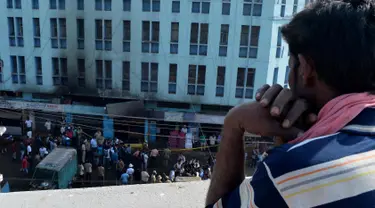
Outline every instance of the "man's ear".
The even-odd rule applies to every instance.
[[[310,87],[314,85],[315,83],[316,73],[314,69],[314,64],[311,59],[303,55],[299,54],[298,56],[299,60],[300,63],[298,73],[299,71],[299,75],[301,78],[303,86]]]

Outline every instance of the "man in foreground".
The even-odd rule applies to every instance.
[[[223,129],[223,136],[206,202],[207,207],[363,207],[375,207],[375,107],[375,96],[370,93],[375,91],[375,2],[368,0],[332,0],[330,1],[317,1],[296,15],[289,24],[282,27],[282,33],[290,49],[289,66],[291,70],[289,77],[291,91],[277,86],[263,88],[257,95],[258,102],[243,104],[231,110],[226,117]],[[258,166],[253,178],[244,180],[244,156],[243,135],[244,131],[255,133],[265,136],[274,136],[292,140],[269,151],[267,156]],[[302,112],[297,112],[307,106],[300,99],[306,100],[310,110],[318,114],[316,123],[304,132],[293,124]]]

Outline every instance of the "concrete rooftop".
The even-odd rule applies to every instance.
[[[9,208],[80,208],[87,207],[92,208],[107,207],[146,208],[150,207],[155,208],[164,208],[168,207],[179,208],[200,208],[204,207],[204,203],[209,184],[209,181],[199,181],[195,182],[186,182],[182,183],[134,185],[105,187],[78,189],[55,190],[47,191],[19,192],[8,193],[0,194],[0,207]]]

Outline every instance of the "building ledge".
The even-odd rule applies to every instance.
[[[55,190],[47,191],[17,192],[0,194],[0,201],[1,207],[36,207],[40,208],[61,207],[77,208],[88,207],[92,208],[107,207],[116,207],[137,208],[144,207],[163,208],[167,207],[182,208],[199,208],[204,207],[205,199],[209,184],[209,181],[199,181],[195,182],[173,183],[117,186],[78,189]]]

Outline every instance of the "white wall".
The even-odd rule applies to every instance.
[[[3,31],[0,35],[0,56],[4,62],[3,79],[6,83],[0,84],[0,90],[19,90],[29,92],[55,92],[56,88],[52,84],[51,56],[68,57],[68,66],[69,84],[77,87],[77,58],[84,58],[86,62],[86,89],[70,88],[71,93],[86,93],[88,89],[95,89],[95,59],[112,60],[112,81],[114,90],[111,96],[116,97],[121,96],[122,78],[122,61],[131,61],[131,90],[130,95],[160,100],[206,104],[235,105],[247,100],[235,98],[235,92],[237,72],[238,67],[256,68],[255,81],[255,90],[265,83],[272,83],[274,67],[279,67],[278,83],[284,84],[285,70],[288,60],[288,50],[285,43],[283,59],[275,59],[278,26],[287,22],[289,20],[279,18],[281,0],[263,0],[263,6],[262,17],[242,16],[243,0],[231,0],[231,15],[221,15],[221,0],[211,0],[210,14],[191,14],[192,1],[181,0],[180,14],[171,13],[171,0],[161,0],[161,12],[142,12],[142,0],[132,0],[131,12],[122,11],[123,6],[121,0],[112,0],[112,11],[95,11],[93,0],[85,0],[85,11],[77,11],[77,5],[76,0],[66,0],[66,10],[49,10],[49,0],[39,0],[40,10],[31,10],[31,0],[22,0],[22,9],[6,9],[6,1],[2,1],[0,9],[0,25]],[[257,59],[246,59],[238,57],[241,28],[241,25],[252,25],[261,25]],[[190,24],[193,22],[209,23],[208,56],[189,56]],[[160,21],[160,41],[158,54],[141,53],[142,24],[144,20]],[[204,96],[195,96],[187,95],[188,64],[195,64],[206,65],[206,83]],[[140,92],[141,62],[159,62],[158,83],[158,92],[154,94],[147,94]],[[95,51],[95,19],[111,19],[113,36],[112,43],[112,51]],[[50,42],[50,21],[51,17],[65,17],[67,22],[67,49],[52,49]],[[24,33],[24,48],[9,47],[7,17],[23,17]],[[27,61],[26,66],[27,85],[12,84],[9,55],[23,55]],[[180,22],[179,41],[179,55],[169,54],[170,32],[170,22]],[[227,57],[218,57],[221,24],[230,24],[229,40]],[[131,20],[131,53],[122,52],[122,20]],[[215,97],[217,66],[226,66],[225,88],[224,97]],[[169,63],[178,63],[177,94],[168,94]],[[77,41],[76,18],[85,18],[85,50],[77,50]],[[32,20],[33,16],[40,18],[41,32],[41,48],[33,48],[33,29]],[[41,56],[43,64],[43,86],[36,85],[34,56]],[[286,15],[292,15],[293,0],[287,0],[287,5]],[[300,0],[300,10],[304,4],[304,0]]]

